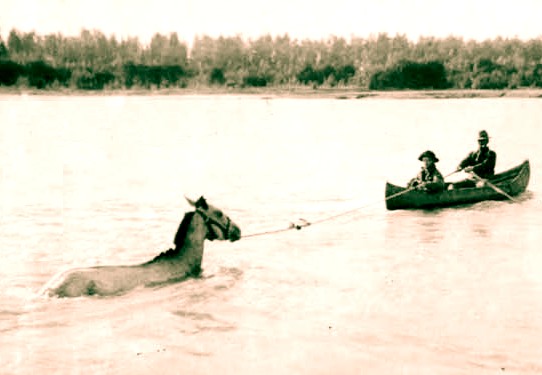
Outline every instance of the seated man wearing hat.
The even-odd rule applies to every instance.
[[[493,177],[496,161],[496,153],[488,148],[489,139],[488,134],[484,129],[479,134],[478,142],[479,146],[478,150],[470,153],[458,166],[457,171],[463,170],[466,172],[473,172],[480,177],[485,179]]]
[[[441,173],[437,169],[435,165],[439,160],[433,152],[428,150],[423,153],[419,156],[418,160],[422,161],[422,168],[419,174],[409,182],[408,187],[412,189],[414,188],[420,190],[433,193],[441,191],[445,189],[444,179]]]

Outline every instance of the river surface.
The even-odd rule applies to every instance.
[[[542,374],[542,182],[542,103],[541,99],[361,100],[266,98],[251,96],[49,96],[1,96],[0,107],[0,374],[387,374]],[[57,273],[73,267],[141,263],[172,246],[173,237],[184,212],[191,210],[183,195],[196,198],[202,195],[230,216],[247,235],[286,227],[302,218],[312,222],[359,207],[357,212],[302,229],[243,239],[237,242],[206,242],[202,277],[160,287],[140,288],[119,297],[59,299],[39,296],[40,288]],[[445,176],[474,148],[481,128],[491,135],[490,146],[498,153],[497,170],[502,171],[529,159],[532,167],[530,186],[517,202],[485,202],[466,207],[428,211],[385,211],[384,182],[404,184],[419,171],[418,154],[431,148],[441,160],[437,166]]]

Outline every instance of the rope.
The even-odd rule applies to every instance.
[[[318,224],[333,220],[343,216],[348,215],[366,208],[371,206],[382,202],[382,200],[379,200],[372,203],[342,212],[310,222],[300,217],[300,222],[296,223],[290,223],[289,227],[276,229],[253,233],[247,235],[243,235],[242,238],[247,238],[266,235],[284,232],[289,231],[294,229],[299,230],[309,226]],[[402,195],[417,188],[415,187],[411,187],[404,190],[394,194],[387,197],[383,200],[384,202]],[[450,173],[443,177],[444,179],[462,170],[458,169]]]
[[[288,227],[254,233],[242,236],[242,238],[247,238],[271,234],[279,233],[284,232],[295,229],[300,230],[306,227],[326,222],[343,216],[348,215],[371,206],[372,205],[383,202],[380,200],[372,203],[342,212],[310,222],[302,218],[300,218],[298,223],[291,223]],[[395,194],[389,196],[384,199],[384,201],[395,198],[406,193],[411,191],[415,189],[415,187],[411,187]]]
[[[272,230],[254,233],[246,235],[242,235],[242,238],[247,238],[265,235],[278,233],[288,231],[296,228],[294,224],[292,222],[289,227],[285,228]]]

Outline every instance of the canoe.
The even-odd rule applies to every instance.
[[[386,201],[386,207],[388,210],[407,209],[428,209],[468,204],[489,200],[500,200],[509,199],[503,194],[498,192],[493,188],[487,185],[483,187],[478,187],[456,188],[437,193],[429,193],[417,190],[409,190],[408,188],[397,186],[387,182],[385,191]],[[520,194],[526,190],[530,176],[530,165],[528,159],[521,164],[513,168],[496,175],[489,180],[493,185],[501,189],[512,197]]]

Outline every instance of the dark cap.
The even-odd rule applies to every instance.
[[[489,140],[489,138],[488,133],[484,130],[483,130],[479,132],[479,135],[478,140]]]
[[[428,150],[424,152],[419,156],[418,160],[423,161],[421,160],[425,157],[427,157],[433,160],[435,163],[439,161],[439,160],[433,152],[429,150]]]

